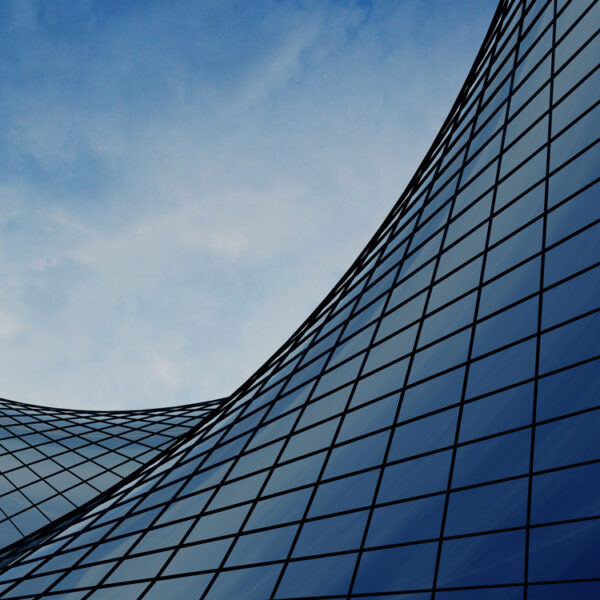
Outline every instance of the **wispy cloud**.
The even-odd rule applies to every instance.
[[[0,61],[0,158],[0,395],[19,400],[52,405],[109,408],[176,404],[226,395],[235,389],[289,335],[339,277],[395,201],[440,124],[468,69],[492,12],[494,2],[297,2],[179,2],[177,11],[163,1],[112,5],[96,2],[18,2],[0,6],[4,43]]]

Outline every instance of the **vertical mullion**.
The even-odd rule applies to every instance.
[[[282,456],[285,451],[297,425],[302,417],[311,397],[319,382],[333,354],[334,348],[330,348],[325,364],[316,378],[312,382],[308,382],[304,385],[310,385],[311,389],[308,397],[299,410],[294,421],[285,437],[285,440],[268,470],[267,475],[255,497],[250,502],[250,507],[237,532],[233,535],[233,539],[222,559],[219,566],[215,571],[209,583],[202,594],[201,599],[206,598],[215,582],[223,570],[225,565],[254,509],[267,485]],[[234,459],[228,472],[214,492],[202,511],[204,512],[218,492],[227,476],[233,469],[239,460],[244,454],[247,447],[251,442],[254,435],[271,411],[267,410],[252,432],[243,448]],[[343,284],[341,294],[331,308],[330,315],[336,307],[343,300],[344,294],[353,282],[353,277],[349,277]],[[298,362],[295,369],[291,371],[284,381],[289,381],[297,371],[307,353],[312,348],[309,344],[301,354],[302,358]],[[358,301],[338,333],[339,337],[342,331],[354,314]],[[180,544],[187,538],[200,518],[200,514],[187,532]],[[162,574],[174,555],[173,553],[160,570]],[[325,318],[318,328],[316,338],[327,322]],[[278,583],[282,576],[286,562],[278,577]],[[272,407],[280,396],[280,391],[278,395],[272,402]],[[376,238],[375,245],[380,241]],[[281,389],[285,389],[285,384]],[[296,537],[300,528],[299,526]],[[367,257],[370,257],[370,252]]]
[[[360,563],[365,550],[366,539],[375,507],[376,500],[386,467],[396,424],[402,405],[423,324],[426,316],[428,302],[433,288],[450,221],[451,209],[443,227],[442,238],[439,251],[434,261],[434,268],[429,286],[426,293],[426,297],[419,321],[413,346],[396,409],[389,435],[383,460],[379,470],[378,478],[375,488],[372,502],[369,511],[357,559],[355,564],[348,595],[350,599],[354,587]],[[459,187],[458,183],[464,169],[467,153],[465,152],[453,196],[449,202],[452,209],[455,202]],[[435,169],[435,174],[429,185],[428,198],[439,173],[444,153],[443,152],[437,157],[438,163]],[[459,122],[455,121],[445,141],[445,147],[447,147]],[[500,34],[501,26],[498,25],[495,36],[490,40],[490,44],[496,45]],[[477,103],[481,104],[484,90],[482,88]],[[487,71],[486,78],[489,73],[492,61],[486,67]],[[471,98],[467,96],[463,99],[463,103],[467,103]],[[425,201],[419,211],[419,216],[426,205]],[[410,239],[418,229],[416,227],[412,234]],[[474,128],[475,120],[470,127]]]
[[[447,515],[460,431],[468,381],[469,377],[476,328],[475,323],[477,319],[483,284],[487,257],[489,249],[492,224],[498,190],[499,178],[504,150],[506,131],[510,109],[511,99],[515,75],[515,67],[518,56],[518,50],[521,40],[523,21],[523,16],[525,8],[525,0],[519,0],[520,4],[521,17],[519,21],[519,31],[512,59],[513,65],[507,97],[507,104],[501,136],[501,143],[497,161],[494,189],[487,228],[485,245],[482,260],[479,283],[477,288],[474,320],[471,330],[460,404],[458,412],[455,436],[452,453],[441,523],[433,585],[432,600],[436,594]],[[486,78],[490,75],[488,70]],[[482,94],[486,91],[484,86]]]
[[[396,265],[397,270],[392,283],[384,294],[387,295],[381,312],[375,321],[375,328],[371,338],[364,351],[364,355],[357,375],[352,383],[352,387],[344,408],[340,414],[340,419],[324,460],[312,490],[307,504],[301,518],[301,523],[296,532],[282,569],[279,574],[271,595],[271,600],[275,597],[296,546],[303,526],[307,518],[319,485],[323,477],[343,423],[344,418],[350,407],[353,397],[378,331],[381,322],[384,316],[392,291],[401,271],[402,267],[407,256],[410,245],[410,241],[418,227],[418,220],[425,204],[424,201],[420,208],[412,230],[408,237],[402,257]],[[386,250],[394,238],[394,227],[390,227],[387,239],[380,252],[380,261],[385,261]],[[371,279],[379,263],[375,261],[367,278]],[[354,309],[358,306],[360,297],[369,290],[367,285],[359,295]],[[346,320],[346,326],[354,314],[354,311]],[[406,210],[402,210],[399,219],[405,214]],[[432,185],[429,184],[429,191]],[[331,359],[332,353],[328,360]]]
[[[549,192],[551,148],[550,141],[552,137],[552,120],[554,88],[557,6],[557,0],[552,0],[553,7],[551,63],[550,80],[548,126],[548,140],[545,181],[542,238],[542,251],[541,256],[539,298],[537,328],[534,391],[532,414],[531,437],[529,464],[526,529],[524,575],[525,579],[524,592],[524,600],[527,600],[529,583],[529,566],[531,535],[531,512],[535,443],[537,412],[537,404],[539,389],[541,336],[542,324],[542,312],[544,292],[544,277],[547,233],[547,223]]]

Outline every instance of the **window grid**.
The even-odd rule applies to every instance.
[[[182,407],[163,422],[142,411],[134,416],[112,415],[107,426],[93,427],[90,415],[36,412],[12,427],[13,445],[4,455],[15,460],[7,475],[42,462],[32,451],[46,430],[60,452],[48,458],[56,463],[63,456],[113,472],[131,461],[133,470],[75,510],[0,552],[0,598],[205,598],[440,598],[545,598],[600,595],[600,573],[592,560],[600,546],[600,451],[595,434],[600,424],[600,345],[600,259],[594,251],[600,231],[600,213],[594,201],[600,187],[596,81],[600,19],[597,1],[502,0],[467,80],[424,161],[387,218],[338,284],[293,335],[247,382],[205,416]],[[151,462],[127,450],[131,443],[157,453]]]

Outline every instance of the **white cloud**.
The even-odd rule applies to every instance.
[[[9,136],[0,139],[0,149],[7,158],[0,194],[0,275],[0,395],[39,404],[107,408],[178,404],[229,394],[284,341],[338,279],[394,203],[439,126],[476,51],[490,9],[468,7],[476,21],[467,24],[455,8],[439,2],[426,11],[415,1],[392,6],[384,1],[367,10],[352,3],[275,4],[251,14],[247,4],[203,6],[183,3],[178,13],[159,3],[90,21],[89,7],[77,8],[89,30],[83,38],[68,30],[61,39],[44,34],[44,23],[38,19],[36,36],[17,46],[14,70],[2,85]],[[36,84],[22,84],[23,72]]]

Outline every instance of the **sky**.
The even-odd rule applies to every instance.
[[[6,0],[0,4],[0,397],[49,406],[105,410],[175,405],[228,396],[282,344],[339,279],[397,200],[436,134],[473,61],[495,7],[495,0],[268,1],[227,0],[122,2],[114,0]]]

